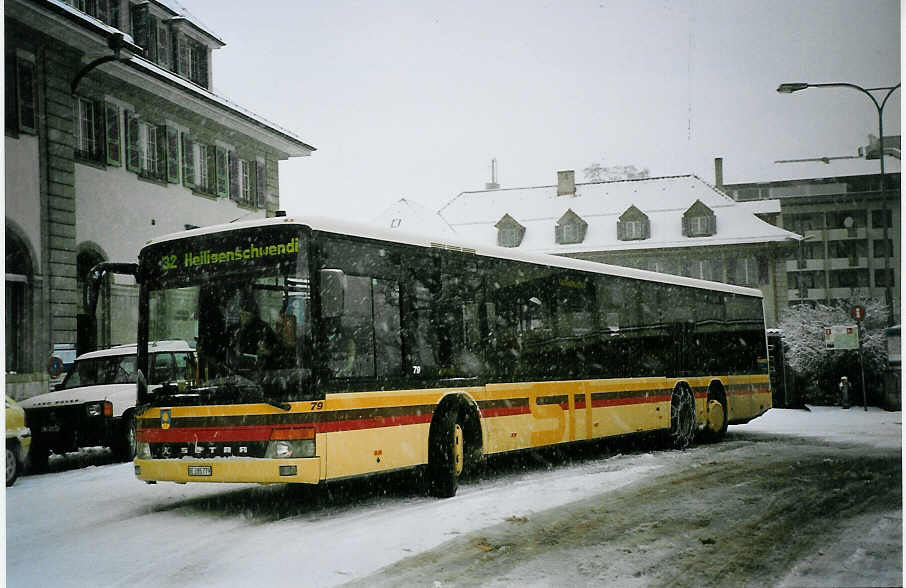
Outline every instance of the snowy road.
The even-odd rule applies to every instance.
[[[132,477],[132,464],[106,464],[104,455],[77,456],[93,465],[70,470],[72,457],[52,463],[52,473],[23,477],[6,492],[7,581],[9,586],[256,586],[411,585],[430,586],[739,585],[881,585],[902,584],[901,413],[817,408],[810,411],[775,410],[748,425],[731,427],[726,441],[679,452],[642,450],[610,445],[569,452],[569,463],[553,465],[554,454],[495,461],[493,472],[460,487],[457,497],[443,501],[424,497],[404,479],[386,478],[307,489],[283,486],[142,484]]]

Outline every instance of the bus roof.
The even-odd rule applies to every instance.
[[[542,253],[526,253],[510,248],[482,245],[444,236],[439,238],[412,232],[384,228],[379,226],[320,216],[285,216],[208,226],[162,236],[148,241],[146,247],[164,242],[249,228],[279,226],[289,224],[309,227],[314,230],[403,244],[471,253],[478,255],[597,273],[737,294],[762,298],[764,294],[758,289],[608,264]]]

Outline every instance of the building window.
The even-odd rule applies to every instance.
[[[661,273],[674,274],[675,272],[675,264],[671,261],[660,259],[655,260],[650,258],[647,262],[647,270]]]
[[[573,244],[583,242],[587,229],[587,222],[585,221],[570,209],[557,221],[555,228],[555,242],[559,244]]]
[[[579,241],[579,229],[575,223],[570,223],[562,226],[562,243],[575,243]]]
[[[94,102],[77,96],[73,102],[75,156],[81,160],[98,161],[98,143],[96,133],[96,114]]]
[[[683,274],[689,277],[706,280],[714,280],[714,263],[710,260],[703,259],[701,260],[690,260],[686,262]]]
[[[750,286],[754,286],[760,284],[759,275],[759,264],[757,259],[754,257],[746,257],[735,260],[735,266],[731,268],[729,277],[731,283],[739,285]]]
[[[868,274],[867,270],[842,270],[830,273],[831,287],[848,288],[864,287],[868,285]]]
[[[508,214],[506,214],[494,225],[497,230],[497,245],[503,247],[518,247],[521,243],[526,229]]]
[[[171,44],[168,24],[158,21],[156,29],[157,33],[157,63],[166,69],[171,69],[171,61],[170,56],[171,50],[170,48]]]
[[[204,45],[195,41],[184,35],[178,34],[176,37],[176,57],[177,55],[176,71],[179,75],[196,83],[204,88],[208,88],[208,48]]]
[[[149,123],[142,123],[140,131],[142,138],[142,169],[143,175],[155,178],[159,176],[158,139],[157,127]]]
[[[112,26],[118,27],[119,4],[119,0],[66,0],[66,3],[80,11]]]
[[[698,199],[684,214],[682,218],[682,234],[687,237],[698,237],[711,236],[716,234],[716,218],[712,210]]]
[[[617,222],[617,236],[619,241],[647,239],[650,235],[650,222],[647,216],[640,210],[636,206],[632,205],[620,216]]]
[[[624,221],[624,240],[631,240],[642,239],[644,235],[644,229],[643,222],[639,220]]]
[[[709,226],[710,228],[709,217],[699,216],[697,217],[691,217],[688,219],[689,223],[689,235],[694,236],[707,235],[710,234]]]
[[[250,204],[255,204],[252,200],[252,193],[253,185],[251,181],[250,168],[249,162],[246,160],[240,160],[240,167],[241,171],[240,178],[242,198],[243,201]]]
[[[875,258],[894,257],[893,241],[889,239],[885,242],[883,239],[873,240],[873,254]]]
[[[885,228],[883,227],[892,228],[892,217],[891,210],[887,209],[887,210],[880,209],[878,210],[873,210],[871,214],[872,224],[872,228]]]
[[[895,275],[893,269],[876,269],[874,272],[875,286],[880,287],[895,286]]]

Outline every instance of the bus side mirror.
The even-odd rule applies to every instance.
[[[343,315],[347,282],[345,274],[343,270],[335,269],[322,269],[320,272],[320,292],[321,314],[322,318],[337,318]]]

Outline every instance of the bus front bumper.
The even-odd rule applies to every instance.
[[[316,484],[320,481],[321,466],[319,457],[290,459],[265,459],[245,458],[202,460],[170,459],[134,459],[135,477],[146,482],[171,481],[179,483],[195,482],[246,483],[303,483]]]

